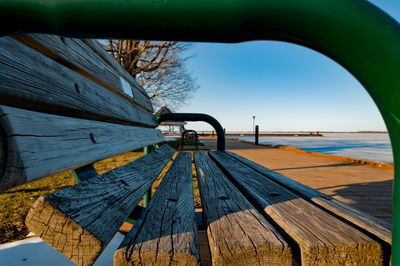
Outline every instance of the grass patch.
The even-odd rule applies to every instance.
[[[195,208],[202,208],[202,204],[201,200],[200,191],[199,189],[197,175],[196,168],[194,163],[192,163],[192,167],[193,183],[193,188],[194,204]]]
[[[69,172],[63,172],[14,188],[0,193],[0,243],[4,243],[25,238],[28,233],[29,233],[25,226],[24,221],[27,214],[31,206],[36,200],[40,196],[55,192],[63,188],[76,184],[72,176]]]
[[[112,157],[111,157],[101,161],[95,162],[93,165],[96,170],[99,174],[102,174],[116,168],[124,165],[139,158],[143,156],[143,152],[129,152]]]

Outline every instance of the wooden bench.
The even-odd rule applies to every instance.
[[[198,136],[197,132],[194,130],[184,130],[181,135],[181,149],[184,149],[184,146],[194,146],[197,151],[198,149],[199,143]]]
[[[114,265],[153,264],[196,265],[201,262],[193,195],[193,173],[197,177],[212,264],[287,265],[294,263],[305,265],[389,265],[391,250],[391,226],[384,222],[286,177],[230,152],[225,152],[220,133],[218,151],[202,152],[189,152],[176,153],[167,144],[134,161],[100,175],[91,166],[93,162],[136,149],[150,146],[163,141],[161,132],[155,129],[160,121],[153,114],[152,106],[143,88],[112,59],[96,41],[75,39],[41,34],[30,34],[0,38],[0,189],[4,190],[62,171],[73,169],[82,182],[52,194],[41,197],[34,203],[26,218],[27,227],[77,265],[92,265],[129,215],[138,209],[137,205],[163,170],[168,170],[149,205],[140,211],[136,222],[114,255]],[[190,116],[181,115],[180,120],[190,120]]]

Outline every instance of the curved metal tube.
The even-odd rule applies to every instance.
[[[400,68],[400,26],[395,20],[366,0],[205,0],[81,0],[77,1],[65,0],[0,0],[0,35],[22,32],[33,32],[54,33],[68,36],[102,38],[108,37],[119,38],[188,41],[237,42],[252,40],[278,40],[299,44],[315,50],[331,58],[344,67],[360,81],[376,103],[382,115],[390,134],[394,156],[395,170],[393,201],[393,246],[392,265],[400,265],[400,107],[400,81],[398,72]]]
[[[181,143],[182,149],[185,144],[185,138],[186,134],[191,133],[189,132],[193,132],[195,136],[195,146],[197,151],[198,147],[198,135],[196,131],[194,130],[185,130],[182,132],[181,139]]]
[[[182,121],[180,122],[189,121],[201,121],[205,122],[209,124],[215,129],[217,136],[217,150],[222,151],[226,150],[225,149],[225,135],[224,130],[219,122],[214,118],[209,115],[205,114],[197,113],[167,113],[169,114],[164,114],[157,117],[159,123],[161,123],[165,121]]]

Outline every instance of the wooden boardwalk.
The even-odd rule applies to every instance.
[[[392,183],[394,175],[394,171],[389,169],[351,163],[330,158],[292,151],[270,148],[229,140],[227,140],[226,146],[227,150],[231,151],[302,183],[333,197],[345,203],[355,207],[369,214],[391,223],[392,215]],[[216,149],[216,138],[201,138],[207,148]]]

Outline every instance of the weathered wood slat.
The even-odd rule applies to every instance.
[[[179,153],[174,162],[162,181],[148,207],[146,212],[141,215],[133,228],[128,234],[121,244],[114,256],[114,265],[195,265],[199,264],[199,258],[198,239],[193,197],[192,180],[191,153]]]
[[[209,154],[228,175],[257,208],[261,209],[293,239],[300,246],[301,260],[302,265],[344,265],[348,264],[371,265],[381,265],[383,261],[382,252],[382,248],[378,243],[356,229],[334,217],[274,182],[252,169],[234,159],[225,152],[210,152]]]
[[[64,66],[34,50],[24,45],[9,37],[2,37],[0,41],[0,104],[10,105],[21,108],[50,113],[109,122],[121,123],[134,125],[139,124],[146,126],[153,127],[157,126],[157,122],[155,118],[151,113],[121,97]]]
[[[82,43],[83,42],[96,53],[108,64],[112,67],[135,88],[140,91],[147,97],[149,97],[148,96],[145,90],[125,69],[112,58],[97,40],[93,39],[82,39]]]
[[[9,188],[62,171],[82,166],[95,161],[162,141],[163,137],[160,131],[152,128],[145,128],[114,124],[47,114],[0,105],[0,127],[6,132],[6,141],[7,163],[5,173],[0,178],[0,191]]]
[[[205,152],[195,152],[194,156],[201,197],[202,201],[203,211],[207,225],[207,232],[213,265],[290,265],[292,262],[291,252],[289,247],[280,235],[237,189],[224,175],[220,169],[212,162]]]
[[[91,265],[107,245],[120,226],[132,211],[175,152],[166,144],[162,148],[123,166],[58,192],[41,197],[36,201],[26,217],[26,224],[29,230],[36,234],[75,263],[79,265]]]
[[[341,217],[359,227],[369,232],[387,243],[391,245],[392,237],[391,224],[388,223],[365,213],[324,194],[298,182],[283,175],[255,163],[232,152],[228,152],[229,155],[260,173],[274,181],[286,187],[295,193],[330,211],[336,215]]]
[[[152,104],[148,98],[141,92],[132,86],[128,90],[130,92],[125,91],[120,79],[120,75],[112,68],[99,56],[95,53],[79,39],[68,38],[64,37],[60,38],[59,36],[47,34],[25,34],[23,35],[14,35],[13,38],[47,56],[100,85],[132,102],[141,106],[149,111],[153,112]]]

